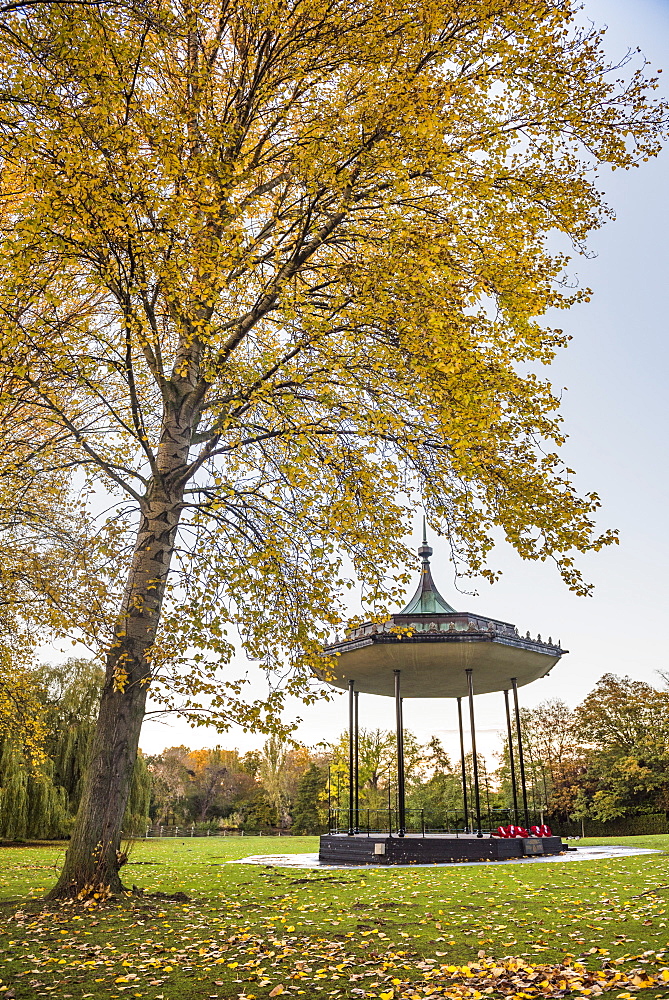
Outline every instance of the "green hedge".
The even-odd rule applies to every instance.
[[[651,813],[630,816],[608,821],[599,821],[592,819],[585,819],[582,826],[581,821],[572,821],[564,822],[557,820],[550,820],[552,831],[562,836],[581,836],[583,832],[591,837],[626,836],[669,833],[669,824],[666,813]]]

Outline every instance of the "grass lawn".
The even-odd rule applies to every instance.
[[[84,907],[81,903],[43,905],[39,899],[54,881],[64,846],[0,848],[0,998],[144,998],[148,1000],[189,1000],[288,996],[312,998],[398,998],[594,995],[609,989],[611,997],[627,997],[645,987],[648,998],[665,992],[657,984],[669,979],[669,919],[669,853],[596,861],[424,869],[302,870],[226,863],[249,854],[314,852],[317,838],[150,840],[134,844],[123,878],[150,893],[187,893],[188,903],[136,896]],[[669,835],[618,839],[614,842],[669,850]]]

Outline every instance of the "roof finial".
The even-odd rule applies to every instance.
[[[423,541],[418,550],[418,555],[422,558],[424,566],[424,570],[428,563],[429,559],[433,555],[433,550],[427,543],[427,534],[426,517],[423,515]]]
[[[416,592],[410,603],[399,613],[404,615],[429,614],[451,614],[455,613],[454,609],[449,605],[439,593],[432,578],[429,560],[433,553],[433,549],[427,542],[427,530],[426,517],[423,515],[423,539],[422,544],[418,549],[418,555],[422,559],[421,578]]]

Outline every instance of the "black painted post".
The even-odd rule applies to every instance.
[[[466,670],[469,700],[470,721],[473,763],[474,790],[477,832],[477,837],[482,838],[480,803],[480,794],[478,768],[475,729],[475,722],[474,711],[472,669],[470,668]]]
[[[388,814],[389,836],[392,837],[392,810],[391,787],[391,769],[389,765],[388,772]]]
[[[328,834],[332,833],[331,832],[331,820],[332,816],[331,805],[331,767],[329,764],[328,769]]]
[[[518,825],[518,813],[517,790],[515,767],[513,747],[512,729],[509,704],[508,689],[504,689],[509,754],[511,779],[513,798],[513,821],[514,825]]]
[[[525,821],[525,828],[529,831],[529,815],[523,751],[520,714],[517,690],[517,682],[516,678],[511,678],[513,691],[517,734],[518,746],[518,752],[524,815]]]
[[[337,776],[337,805],[335,810],[336,816],[335,832],[339,834],[340,814],[340,775],[338,771]]]
[[[400,670],[394,670],[395,686],[396,719],[397,739],[398,805],[398,836],[405,837],[405,790],[404,767],[403,724],[402,701],[400,683]]]
[[[359,692],[355,690],[354,697],[354,768],[355,774],[354,778],[355,796],[355,833],[359,832],[359,735],[358,708]]]
[[[353,837],[354,833],[353,817],[354,813],[354,736],[354,681],[349,679],[349,805],[348,828],[348,835]]]
[[[467,790],[466,770],[462,712],[461,699],[459,696],[457,699],[459,730],[461,755],[461,769],[463,796],[464,818],[464,832],[468,834],[469,830],[468,801]]]

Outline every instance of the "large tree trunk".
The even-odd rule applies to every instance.
[[[123,891],[119,872],[123,859],[120,850],[123,817],[129,795],[150,678],[150,666],[146,654],[155,640],[160,620],[161,607],[181,513],[191,427],[183,412],[165,428],[159,452],[159,468],[149,483],[141,507],[141,519],[121,612],[115,631],[115,638],[107,656],[106,675],[97,724],[76,822],[61,876],[48,898],[69,897],[101,890]]]

